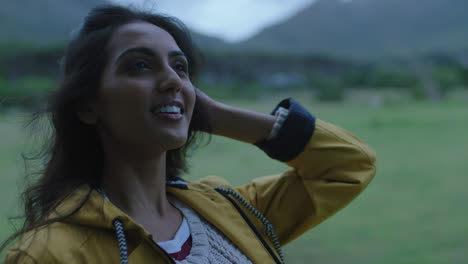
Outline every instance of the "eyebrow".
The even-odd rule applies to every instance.
[[[130,53],[141,53],[147,55],[147,56],[156,57],[156,56],[155,52],[151,49],[146,47],[135,47],[127,49],[123,52],[117,57],[116,62],[117,63],[125,56]],[[184,52],[183,52],[179,50],[172,50],[174,51],[170,51],[168,54],[169,57],[174,57],[181,56],[187,58],[187,57]]]

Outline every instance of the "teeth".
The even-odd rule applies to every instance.
[[[180,115],[181,111],[180,107],[176,106],[164,106],[157,110],[158,113],[179,113]]]

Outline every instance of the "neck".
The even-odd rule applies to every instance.
[[[115,154],[107,158],[105,163],[101,185],[103,190],[112,202],[131,217],[137,218],[142,215],[149,214],[155,217],[164,217],[172,209],[166,195],[166,151],[161,154],[149,159],[143,159],[139,158],[135,159],[122,158]]]

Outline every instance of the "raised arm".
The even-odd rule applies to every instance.
[[[263,214],[267,217],[275,228],[280,241],[284,244],[290,241],[334,214],[354,199],[368,184],[376,173],[376,160],[374,152],[362,141],[344,129],[317,119],[293,99],[285,99],[278,105],[289,110],[289,114],[276,137],[265,141],[268,126],[272,126],[274,119],[270,119],[261,114],[251,113],[229,107],[222,106],[229,110],[218,116],[226,116],[224,120],[212,119],[217,122],[214,133],[253,143],[254,142],[271,157],[290,165],[292,169],[279,175],[254,179],[251,183],[235,188],[246,199]],[[248,126],[243,126],[244,122],[248,122]],[[230,118],[235,121],[229,122]]]

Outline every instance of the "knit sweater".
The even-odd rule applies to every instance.
[[[169,197],[172,204],[178,208],[181,211],[188,222],[192,239],[192,247],[189,255],[183,261],[175,261],[179,264],[222,264],[245,263],[247,264],[252,263],[241,251],[218,230],[209,223],[200,217],[197,213],[180,201],[173,197]]]

